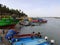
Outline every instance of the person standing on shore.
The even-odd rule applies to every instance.
[[[2,32],[4,35],[5,32],[3,28]]]

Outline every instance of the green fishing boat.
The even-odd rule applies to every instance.
[[[4,18],[0,19],[0,28],[4,28],[13,27],[20,21],[16,19],[15,19],[11,17],[12,18]]]

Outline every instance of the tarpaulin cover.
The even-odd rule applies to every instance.
[[[17,33],[13,30],[9,30],[5,37],[7,40],[9,36],[10,37],[11,37]]]

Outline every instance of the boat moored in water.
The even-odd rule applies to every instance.
[[[3,18],[1,19],[0,20],[0,28],[4,28],[2,29],[8,28],[12,28],[20,21],[16,19],[16,20],[12,18]]]
[[[27,34],[17,35],[17,34],[13,36],[14,37],[10,39],[10,40],[12,44],[13,45],[33,45],[31,44],[36,45],[51,45],[51,43],[46,40],[47,38],[46,39],[40,38],[36,38],[35,36],[32,40],[31,35],[33,34]],[[11,36],[11,35],[10,34],[10,36]],[[8,38],[8,40],[9,40],[9,39]]]
[[[50,43],[46,40],[42,38],[35,38],[35,36],[33,40],[31,37],[31,34],[23,34],[21,35],[15,35],[15,38],[13,38],[10,40],[14,43],[11,45],[23,45],[21,44],[26,45],[50,45]]]
[[[47,23],[47,20],[40,18],[39,17],[38,22],[43,23]]]
[[[39,33],[41,32],[39,32],[35,34],[34,32],[30,34],[18,34],[18,32],[14,29],[10,29],[6,35],[5,34],[5,39],[6,39],[13,45],[33,45],[31,44],[36,45],[49,45],[54,44],[54,40],[52,40],[50,41],[52,42],[48,41],[48,37],[46,35],[45,38],[42,38],[42,35]]]
[[[47,20],[46,19],[38,18],[36,19],[32,19],[33,24],[34,23],[39,23],[37,22],[43,23],[47,23]]]

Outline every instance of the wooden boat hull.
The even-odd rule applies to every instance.
[[[0,29],[3,29],[14,28],[16,24],[10,24],[12,25],[0,26]]]
[[[33,34],[24,34],[20,35],[15,35],[15,37],[11,39],[13,45],[33,45],[31,44],[36,45],[51,45],[49,44],[51,43],[46,40],[42,38],[31,38],[31,35]]]

